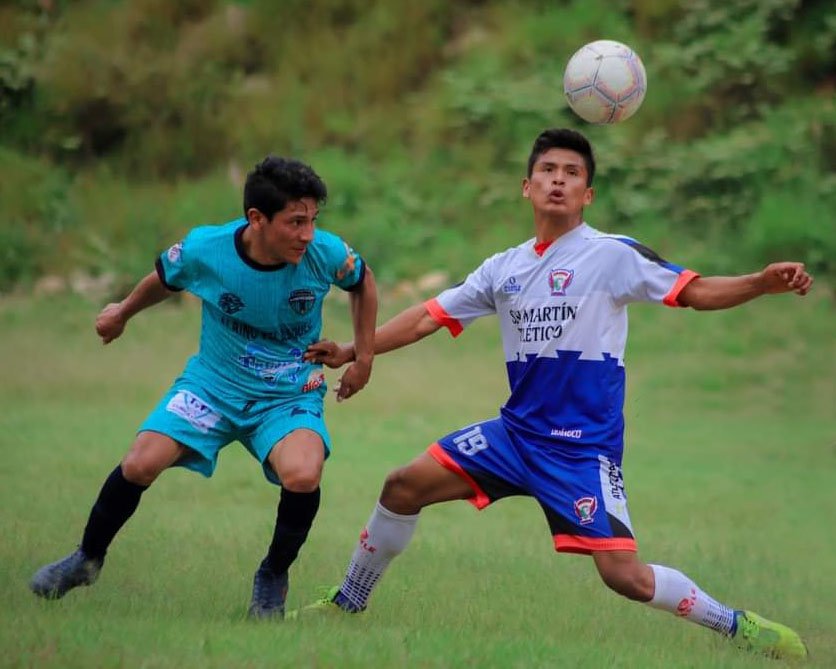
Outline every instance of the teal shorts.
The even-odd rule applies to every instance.
[[[222,396],[201,383],[186,376],[180,376],[140,427],[138,432],[151,431],[165,434],[189,449],[176,464],[210,477],[214,472],[220,450],[233,441],[239,441],[261,464],[265,477],[274,484],[282,485],[266,459],[274,445],[294,430],[307,429],[316,432],[322,439],[326,459],[330,453],[330,440],[323,417],[323,393],[313,392],[294,397],[263,400],[250,400]]]

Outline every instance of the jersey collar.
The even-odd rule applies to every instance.
[[[236,252],[244,263],[253,269],[264,272],[281,270],[287,266],[287,262],[274,265],[265,265],[258,262],[249,257],[246,253],[243,242],[243,234],[249,223],[245,223],[236,230],[234,236],[234,241]]]

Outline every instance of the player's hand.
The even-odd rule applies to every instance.
[[[359,361],[355,361],[347,368],[342,376],[338,381],[335,390],[337,402],[340,402],[351,397],[361,390],[368,382],[371,372],[371,362]]]
[[[322,340],[309,345],[302,358],[307,362],[318,364],[322,364],[330,368],[339,368],[351,361],[353,354],[352,347],[345,345],[341,345],[329,340]]]
[[[803,263],[793,262],[779,262],[768,265],[761,273],[761,277],[764,293],[771,294],[790,292],[794,292],[802,296],[808,293],[813,283],[813,279],[806,271]]]
[[[97,334],[101,337],[103,344],[107,344],[119,337],[123,332],[127,322],[122,313],[121,303],[110,303],[104,307],[97,317],[95,325]]]

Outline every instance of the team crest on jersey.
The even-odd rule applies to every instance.
[[[597,497],[593,496],[585,496],[574,501],[574,511],[579,520],[582,525],[588,524],[594,522],[594,515],[597,509]]]
[[[314,292],[308,289],[301,289],[292,291],[288,300],[289,304],[295,313],[299,315],[304,315],[310,312],[313,307],[316,300]]]
[[[220,297],[218,305],[222,311],[229,315],[235,314],[245,306],[242,300],[236,295],[229,292],[225,292]]]
[[[558,268],[560,269],[551,269],[549,276],[549,284],[552,296],[566,296],[566,290],[572,282],[574,270]]]

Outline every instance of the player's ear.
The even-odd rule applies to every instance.
[[[247,210],[246,215],[248,222],[255,227],[258,227],[266,225],[269,222],[266,216],[259,210],[256,208],[252,207]]]
[[[583,205],[586,206],[591,205],[594,199],[594,189],[591,187],[587,187],[584,193],[583,201]]]
[[[528,199],[530,198],[530,182],[528,178],[524,178],[522,182],[522,194],[523,198]]]

